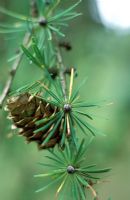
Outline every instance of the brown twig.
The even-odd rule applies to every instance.
[[[57,47],[56,51],[57,49],[57,58],[58,62],[59,74],[61,81],[62,88],[65,99],[66,100],[67,99],[66,92],[66,84],[64,71],[65,69],[63,62],[62,55],[61,57],[61,52],[58,46]]]
[[[15,62],[14,62],[11,70],[9,74],[9,77],[6,83],[2,93],[0,96],[0,107],[1,109],[3,105],[6,98],[10,91],[10,89],[12,85],[15,75],[18,69],[20,64],[23,57],[23,53],[21,52],[20,52],[18,57],[16,58]],[[23,41],[23,44],[26,45],[29,43],[30,37],[30,33],[26,33]]]

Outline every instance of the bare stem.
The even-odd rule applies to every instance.
[[[20,64],[23,57],[23,52],[20,51],[19,56],[18,56],[13,64],[11,71],[10,71],[8,79],[3,90],[2,94],[0,96],[0,107],[1,109],[3,105],[6,98],[10,91],[10,89],[12,85],[15,75],[18,69]],[[28,44],[30,40],[30,33],[26,33],[24,38],[23,43],[24,45],[28,45]]]
[[[56,52],[58,65],[59,73],[59,75],[61,82],[63,93],[65,100],[66,101],[67,100],[66,89],[66,84],[65,75],[64,70],[65,72],[65,67],[63,61],[61,52],[60,48],[58,44],[58,40],[56,36],[55,36],[53,32],[53,40],[55,41],[56,45]]]

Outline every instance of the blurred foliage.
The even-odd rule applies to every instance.
[[[130,175],[129,171],[130,165],[130,147],[129,143],[130,137],[130,94],[129,90],[130,86],[130,44],[130,35],[125,33],[116,32],[109,30],[102,26],[99,20],[94,21],[94,13],[98,17],[95,5],[89,0],[85,0],[78,9],[83,12],[84,15],[70,23],[70,27],[67,31],[67,40],[72,41],[73,51],[64,55],[64,61],[67,66],[75,66],[78,70],[78,77],[76,82],[78,83],[78,80],[88,76],[88,80],[85,86],[81,89],[82,97],[83,97],[89,100],[106,100],[114,104],[110,106],[105,106],[92,112],[96,117],[96,127],[98,127],[106,133],[107,137],[97,137],[91,146],[88,152],[88,160],[90,161],[96,160],[99,165],[109,166],[113,168],[110,176],[105,178],[96,189],[103,200],[110,196],[114,199],[122,200],[123,199],[129,199],[130,195],[129,187],[130,179]],[[45,185],[46,182],[37,183],[36,179],[33,178],[33,174],[41,173],[42,168],[36,164],[40,161],[45,162],[47,161],[42,157],[48,152],[39,152],[34,144],[26,145],[23,139],[16,136],[14,132],[11,138],[12,133],[10,130],[10,123],[7,118],[7,114],[3,109],[0,113],[0,197],[4,200],[12,200],[16,199],[21,200],[37,200],[52,199],[54,191],[36,194],[34,192],[38,186]],[[13,55],[21,41],[22,34],[13,34],[11,35],[0,35],[0,53],[1,57],[0,62],[0,94],[8,77],[8,71],[12,65],[6,61]],[[17,72],[12,89],[15,89],[22,85],[38,79],[41,77],[40,72],[35,66],[28,64],[28,62],[25,58]],[[0,5],[23,14],[27,14],[29,9],[29,0],[17,1],[1,0]],[[0,14],[0,20],[5,21],[10,19]]]

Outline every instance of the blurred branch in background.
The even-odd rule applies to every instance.
[[[23,57],[23,51],[22,53],[19,49],[18,52],[18,56],[15,61],[9,74],[9,77],[6,83],[2,93],[0,97],[0,107],[1,109],[6,98],[10,91],[10,89],[12,85],[12,83],[14,79],[15,75],[20,64]],[[30,38],[30,33],[27,33],[25,36],[23,43],[25,46],[29,46],[28,45]]]

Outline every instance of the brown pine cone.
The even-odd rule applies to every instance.
[[[36,126],[35,122],[46,117],[50,117],[52,115],[56,112],[57,112],[55,107],[49,104],[36,96],[32,96],[32,95],[28,93],[23,93],[25,94],[21,94],[18,96],[12,97],[8,99],[7,104],[7,109],[10,113],[9,116],[13,121],[14,125],[18,128],[20,128],[19,135],[26,137],[27,142],[31,142],[34,141],[38,144],[38,148],[41,149],[53,148],[56,144],[60,142],[60,128],[58,127],[55,133],[51,139],[44,145],[42,144],[48,135],[50,130],[54,127],[53,126],[52,124],[47,130],[39,132],[37,134],[33,132],[36,130],[36,129],[41,127],[43,125],[37,126]]]

